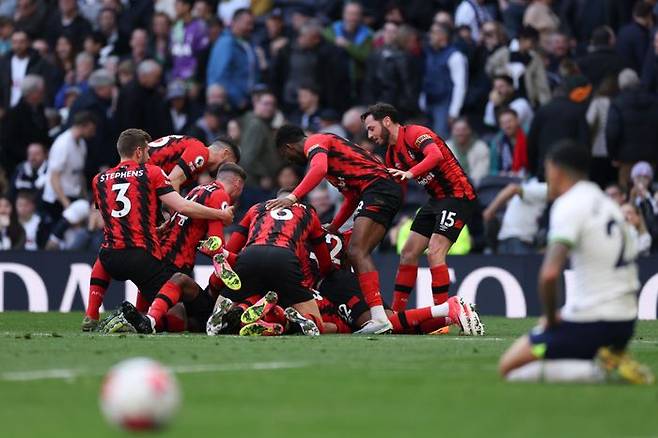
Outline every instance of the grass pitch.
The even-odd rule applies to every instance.
[[[0,437],[91,437],[120,436],[120,432],[106,425],[100,414],[97,399],[102,376],[116,361],[133,356],[149,356],[177,369],[184,396],[183,409],[163,436],[182,437],[351,437],[480,436],[523,437],[658,436],[658,387],[544,385],[540,384],[505,384],[495,374],[498,357],[514,338],[528,330],[536,321],[484,318],[489,335],[483,339],[451,336],[395,336],[365,337],[349,336],[257,338],[220,337],[212,338],[198,335],[104,336],[79,333],[80,314],[34,314],[11,312],[0,313]],[[631,348],[635,356],[658,372],[658,322],[641,322]]]

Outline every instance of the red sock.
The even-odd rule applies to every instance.
[[[373,271],[371,272],[359,273],[358,278],[361,290],[367,304],[370,308],[383,305],[382,298],[380,292],[379,277],[377,271]]]
[[[430,268],[431,274],[431,280],[432,292],[435,305],[441,304],[447,301],[450,282],[448,267],[445,263],[437,266]]]
[[[421,334],[426,334],[431,333],[441,328],[445,327],[449,325],[447,317],[439,317],[437,318],[433,318],[429,320],[422,322],[419,327]]]
[[[416,327],[420,325],[424,322],[432,319],[431,308],[429,307],[423,307],[425,308],[414,309],[410,309],[402,312],[398,312],[388,318],[393,323],[394,332],[399,333],[405,333],[414,332]]]
[[[172,333],[183,332],[185,329],[185,321],[177,316],[167,313],[163,319],[163,324],[166,328],[165,331]]]
[[[276,304],[263,318],[263,320],[270,323],[277,323],[282,325],[285,327],[287,321],[284,309]]]
[[[324,324],[321,318],[322,317],[318,318],[316,315],[310,314],[304,314],[303,316],[308,319],[314,321],[320,332],[320,334],[324,334]]]
[[[162,330],[163,324],[163,318],[169,309],[179,302],[182,292],[180,286],[168,280],[156,296],[148,311],[148,316],[151,316],[155,320],[156,328],[158,331]]]
[[[401,264],[398,269],[395,281],[393,300],[392,308],[396,313],[406,309],[409,296],[416,282],[418,267],[415,265],[405,265]]]
[[[214,293],[219,293],[220,290],[225,286],[223,282],[218,276],[213,273],[213,274],[210,275],[209,281],[209,285],[212,291],[216,292]]]
[[[138,291],[136,300],[136,304],[135,306],[137,310],[141,313],[143,313],[147,312],[151,304],[142,293]]]
[[[97,320],[99,319],[99,311],[102,304],[105,293],[109,285],[111,278],[103,266],[97,258],[91,272],[88,304],[86,314],[89,318]]]

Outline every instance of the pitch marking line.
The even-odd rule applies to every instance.
[[[309,366],[309,363],[303,362],[258,362],[254,363],[216,364],[178,365],[167,367],[177,374],[216,372],[252,371],[273,370],[303,368]],[[51,380],[69,380],[84,376],[102,376],[106,372],[93,371],[85,369],[47,369],[43,370],[8,372],[0,374],[0,380],[17,382],[22,381]]]

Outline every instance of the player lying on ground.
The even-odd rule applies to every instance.
[[[384,237],[402,203],[402,192],[384,166],[374,156],[357,145],[332,134],[316,134],[307,138],[300,127],[285,125],[278,130],[276,141],[279,151],[290,161],[300,164],[310,163],[307,174],[292,193],[283,198],[268,201],[267,209],[276,209],[289,207],[305,196],[325,178],[343,194],[345,199],[340,209],[329,226],[328,231],[335,232],[355,213],[353,232],[348,249],[348,256],[358,275],[359,283],[372,314],[372,319],[366,323],[360,332],[378,334],[390,332],[392,325],[386,317],[380,292],[379,276],[371,254]]]
[[[555,199],[550,216],[549,244],[540,273],[539,291],[545,315],[538,327],[529,334],[518,339],[502,356],[499,366],[501,375],[511,381],[600,382],[614,376],[630,383],[650,383],[654,379],[649,369],[630,359],[626,350],[633,333],[638,310],[637,295],[640,286],[635,260],[637,253],[634,241],[630,239],[621,209],[595,184],[587,181],[589,152],[582,146],[568,140],[554,146],[547,156],[546,173],[550,198]],[[558,282],[569,257],[574,275],[573,289],[560,312],[556,307]]]
[[[447,301],[450,282],[446,257],[449,249],[457,239],[464,225],[469,221],[477,202],[474,188],[451,151],[440,137],[429,129],[418,125],[400,125],[398,111],[387,103],[379,103],[369,107],[361,116],[369,138],[377,144],[386,147],[386,164],[390,173],[405,185],[408,180],[414,179],[429,192],[430,200],[417,213],[412,225],[409,237],[402,250],[394,289],[393,310],[402,312],[406,307],[408,298],[416,282],[419,260],[426,248],[431,274],[431,284],[435,305]]]
[[[183,198],[173,190],[164,172],[156,166],[148,164],[150,135],[138,129],[128,129],[119,136],[117,147],[121,160],[118,165],[96,175],[92,183],[94,201],[104,220],[104,239],[99,252],[99,262],[110,277],[121,281],[132,280],[147,300],[152,301],[148,318],[142,318],[130,303],[125,302],[122,307],[125,311],[123,317],[131,323],[138,332],[152,332],[160,323],[169,308],[181,299],[191,301],[197,296],[199,287],[188,275],[172,272],[170,265],[162,260],[163,254],[156,228],[159,200],[171,209],[191,218],[230,222],[234,213],[229,209],[223,210],[213,209]]]
[[[308,256],[305,249],[306,242],[310,243],[316,253],[320,269],[324,275],[332,268],[328,249],[324,241],[324,232],[314,209],[298,203],[294,203],[284,208],[268,210],[265,203],[259,203],[250,208],[229,240],[226,249],[232,253],[239,253],[234,269],[242,281],[242,288],[238,291],[232,291],[227,288],[222,289],[221,295],[235,302],[256,302],[266,291],[277,290],[278,299],[291,317],[309,319],[312,323],[307,334],[320,334],[326,330],[333,331],[335,327],[325,327],[312,293],[309,288],[304,286],[300,260]],[[213,320],[218,319],[216,315],[209,322],[209,335],[219,330]],[[280,196],[285,196],[290,192],[281,192]]]
[[[168,175],[173,187],[177,192],[182,185],[193,183],[204,170],[215,172],[222,164],[239,162],[240,156],[240,150],[231,140],[223,138],[217,140],[207,147],[200,141],[194,137],[171,135],[149,142],[149,154],[148,163],[162,168]],[[98,324],[100,308],[106,291],[109,286],[109,275],[97,259],[93,266],[90,279],[89,296],[86,312],[82,324],[82,331],[93,330]]]

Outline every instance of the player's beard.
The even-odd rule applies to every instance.
[[[382,131],[381,142],[380,146],[384,146],[385,147],[389,145],[391,134],[388,128],[384,127],[382,123]]]

